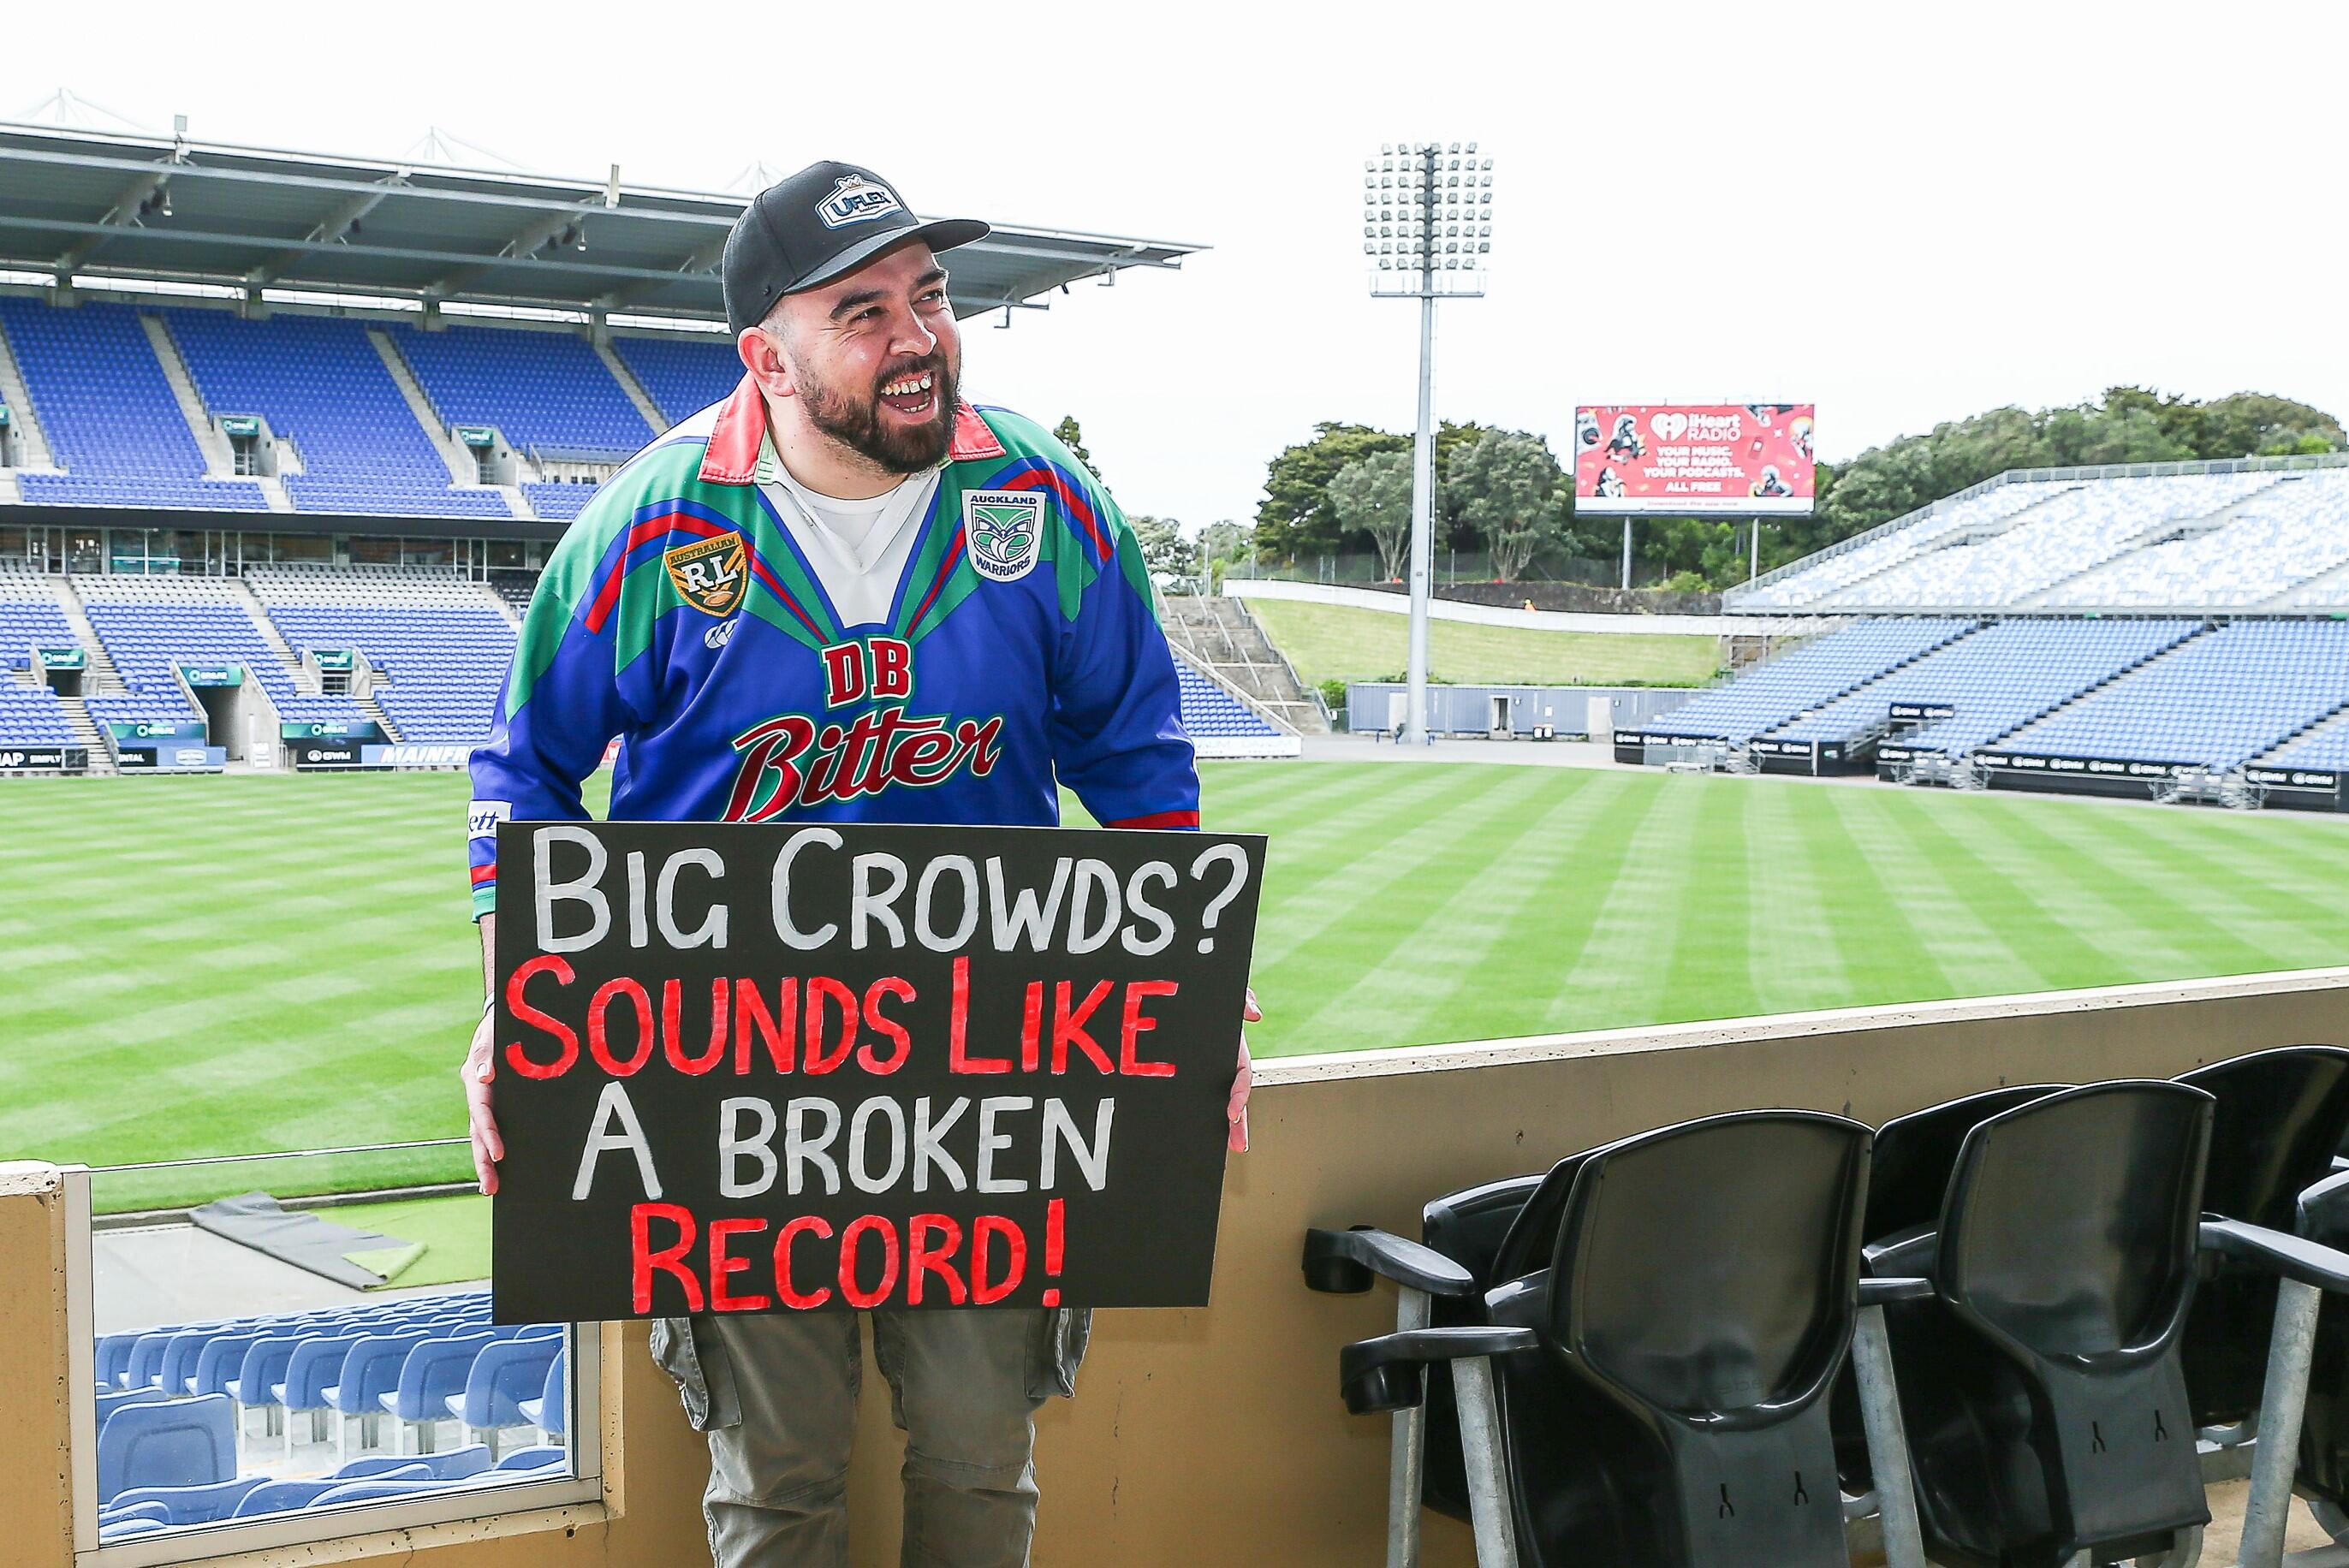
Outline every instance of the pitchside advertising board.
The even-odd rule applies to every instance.
[[[1615,405],[1578,407],[1575,443],[1576,508],[1583,514],[1809,514],[1815,494],[1814,405]]]
[[[1233,1078],[1265,851],[1261,836],[1008,828],[505,822],[498,827],[494,1109],[506,1149],[492,1214],[494,1315],[508,1323],[886,1307],[1205,1305],[1212,1266]]]

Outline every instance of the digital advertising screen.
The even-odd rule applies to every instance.
[[[1752,514],[1807,515],[1813,509],[1815,488],[1815,406],[1808,404],[1691,405],[1588,405],[1577,408],[1574,464],[1577,511],[1586,514]]]

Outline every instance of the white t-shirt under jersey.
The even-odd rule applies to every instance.
[[[940,473],[936,468],[909,477],[891,490],[869,499],[843,499],[823,495],[802,485],[783,466],[770,439],[762,449],[756,474],[759,484],[817,576],[843,628],[887,621],[894,593],[936,490]]]

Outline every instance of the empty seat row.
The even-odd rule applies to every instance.
[[[1350,1409],[1395,1415],[1389,1563],[1414,1563],[1422,1506],[1473,1522],[1481,1563],[1670,1568],[1847,1568],[1847,1511],[1874,1511],[1890,1568],[1941,1563],[2193,1563],[2209,1517],[2199,1446],[2258,1439],[2239,1563],[2275,1568],[2294,1488],[2349,1535],[2349,1388],[2308,1375],[2349,1355],[2349,1314],[2320,1315],[2323,1296],[2349,1293],[2349,1179],[2337,1157],[2349,1132],[2349,1050],[2295,1046],[2241,1057],[2168,1081],[2007,1086],[1869,1127],[1839,1115],[1766,1109],[1709,1117],[1570,1154],[1546,1171],[1459,1190],[1427,1202],[1418,1242],[1361,1227],[1308,1233],[1303,1268],[1312,1289],[1360,1293],[1382,1275],[1398,1285],[1397,1331],[1343,1348],[1338,1385]]]

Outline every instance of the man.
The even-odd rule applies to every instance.
[[[757,197],[732,230],[721,263],[726,305],[746,374],[732,397],[655,440],[607,482],[560,543],[533,596],[492,741],[474,754],[471,860],[487,973],[494,930],[496,822],[583,817],[581,785],[617,736],[612,818],[1054,825],[1063,783],[1109,827],[1195,828],[1199,793],[1170,652],[1154,617],[1138,545],[1113,501],[1065,447],[1021,416],[961,401],[961,344],[937,254],[988,232],[980,222],[918,220],[872,170],[823,161]],[[855,1315],[833,1313],[662,1321],[653,1345],[712,1452],[704,1511],[719,1568],[846,1564],[844,1483],[863,1363]],[[1032,1412],[1047,1395],[1070,1396],[1089,1329],[1081,1311],[874,1312],[875,1357],[906,1432],[904,1562],[963,1568],[1025,1564],[1033,1524]],[[490,1192],[503,1150],[490,1111],[492,1044],[486,1013],[464,1068],[477,1172]],[[1229,1104],[1232,1147],[1246,1148],[1246,1043]]]

